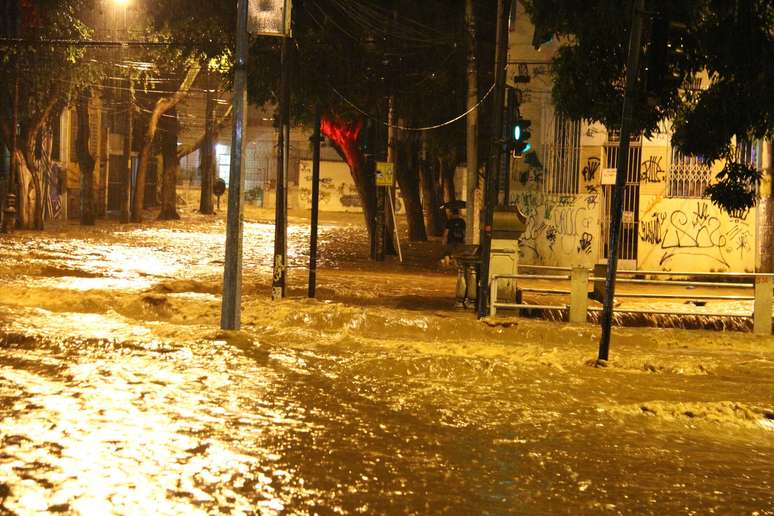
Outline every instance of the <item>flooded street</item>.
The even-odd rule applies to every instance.
[[[478,322],[469,311],[453,311],[454,273],[436,268],[433,249],[409,246],[407,265],[368,263],[366,236],[357,221],[324,223],[320,230],[319,300],[305,300],[308,226],[294,223],[289,230],[290,299],[275,304],[269,298],[274,225],[250,221],[245,226],[242,332],[219,331],[224,221],[192,216],[180,222],[127,226],[106,225],[84,230],[73,226],[44,233],[22,232],[0,238],[0,507],[9,513],[158,514],[256,513],[689,513],[774,514],[774,339],[745,333],[651,328],[616,328],[608,367],[590,367],[598,341],[598,327],[524,319]]]

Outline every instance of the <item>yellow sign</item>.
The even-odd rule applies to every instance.
[[[390,186],[390,187],[394,185],[394,164],[389,162],[376,162],[376,185],[379,186]]]

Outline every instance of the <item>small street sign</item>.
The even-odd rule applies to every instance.
[[[376,186],[388,186],[390,187],[394,185],[394,164],[390,162],[376,162]]]
[[[601,171],[601,185],[614,185],[616,182],[616,177],[617,169],[613,168],[603,168]]]

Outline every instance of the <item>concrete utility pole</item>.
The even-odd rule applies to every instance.
[[[244,133],[246,129],[247,79],[246,65],[248,49],[247,21],[248,17],[247,0],[237,0],[236,55],[233,98],[233,125],[229,183],[224,275],[221,316],[221,328],[225,330],[236,330],[240,329],[241,301],[242,259],[244,187],[244,176],[242,172],[242,160],[244,148]]]
[[[275,239],[272,288],[272,299],[276,301],[286,297],[287,255],[287,191],[289,164],[290,112],[289,106],[290,96],[290,61],[292,49],[289,36],[282,39],[281,56],[280,113],[280,161],[278,162],[275,213]]]
[[[120,222],[125,223],[130,222],[131,211],[131,176],[132,172],[131,161],[133,125],[133,116],[134,106],[132,96],[132,83],[131,72],[129,72],[126,94],[127,104],[127,113],[125,123],[125,131],[123,145],[123,149],[120,191]]]
[[[489,264],[491,252],[492,226],[494,208],[497,201],[497,182],[501,160],[505,157],[501,156],[503,145],[501,141],[502,137],[506,61],[508,44],[507,19],[511,0],[498,0],[497,7],[497,29],[495,63],[495,89],[492,107],[493,111],[491,140],[490,145],[490,157],[487,167],[486,184],[484,200],[484,209],[482,213],[482,224],[480,234],[481,256],[482,261],[481,265],[477,297],[477,313],[479,318],[486,315],[488,306],[489,282]]]
[[[625,89],[622,111],[622,117],[616,175],[612,206],[609,249],[603,309],[601,320],[601,334],[599,347],[598,360],[603,361],[608,360],[614,297],[623,206],[623,200],[628,167],[628,159],[633,108],[637,95],[637,80],[641,48],[643,17],[645,13],[645,0],[636,0],[633,5],[633,9],[628,52]]]
[[[466,199],[466,244],[475,244],[478,240],[478,219],[476,215],[476,206],[475,199],[478,182],[478,110],[474,108],[478,101],[477,74],[477,44],[474,5],[474,0],[466,0],[465,9],[465,17],[468,47],[467,60],[467,107],[470,111],[466,118],[467,125],[466,132],[466,160],[467,176]]]
[[[214,214],[213,200],[214,172],[215,167],[214,164],[215,157],[213,151],[214,147],[215,101],[213,93],[214,87],[212,79],[211,72],[207,71],[205,85],[205,123],[204,140],[202,143],[200,151],[200,166],[201,184],[199,210],[200,213],[209,215]]]

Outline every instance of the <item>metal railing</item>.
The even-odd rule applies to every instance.
[[[617,272],[617,283],[624,284],[717,288],[753,289],[753,295],[652,292],[620,292],[615,296],[622,298],[753,301],[752,313],[723,313],[680,310],[640,308],[613,308],[614,313],[631,313],[688,316],[725,317],[745,317],[753,319],[753,331],[757,334],[772,335],[772,307],[774,303],[774,273],[711,273],[623,270]],[[592,276],[590,270],[583,267],[566,267],[526,265],[518,267],[544,272],[553,271],[561,274],[537,274],[493,275],[490,282],[490,316],[495,317],[498,308],[524,309],[565,310],[569,312],[569,321],[575,323],[585,323],[589,312],[601,312],[602,307],[588,307],[589,282],[596,283],[607,281],[605,277]],[[569,302],[565,304],[534,304],[498,301],[498,287],[501,280],[521,280],[547,280],[570,281],[570,289],[530,287],[519,289],[523,292],[569,296]],[[718,278],[750,278],[751,282],[737,283],[704,281],[628,278],[634,276],[656,276]]]

